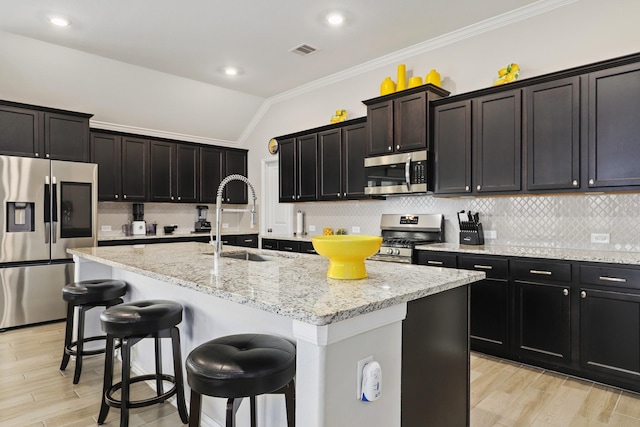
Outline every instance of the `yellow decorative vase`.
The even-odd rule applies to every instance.
[[[386,77],[381,84],[380,93],[381,96],[386,95],[393,93],[396,89],[396,85],[390,77]]]
[[[433,69],[426,75],[425,82],[428,84],[432,84],[436,86],[441,86],[441,78],[439,73],[434,69]]]
[[[405,64],[399,64],[398,67],[398,75],[396,87],[396,91],[399,91],[407,89],[406,72],[406,68]]]

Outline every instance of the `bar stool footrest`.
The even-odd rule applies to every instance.
[[[171,389],[161,395],[150,398],[127,402],[127,408],[136,408],[145,407],[157,403],[163,402],[177,393],[177,389],[175,377],[171,375],[161,374],[148,374],[130,378],[129,385],[138,382],[160,379],[171,383],[174,385]],[[105,401],[110,407],[121,408],[122,401],[114,398],[113,394],[122,388],[122,382],[118,382],[111,387],[105,394]]]
[[[77,347],[78,341],[74,341],[64,348],[65,353],[71,356],[78,356],[78,352],[75,348]],[[82,354],[84,356],[89,356],[101,354],[105,354],[106,348],[97,348],[99,349],[87,350],[83,349]],[[93,342],[102,340],[106,340],[106,336],[95,336],[82,339],[83,345],[89,342]],[[115,345],[114,349],[118,349],[121,347],[121,343],[118,339],[118,341]]]

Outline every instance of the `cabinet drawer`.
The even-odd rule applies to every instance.
[[[278,240],[278,250],[282,251],[295,252],[300,252],[300,242],[284,240],[280,240],[279,242]]]
[[[317,254],[317,253],[313,246],[312,242],[300,242],[299,245],[299,252],[304,253]]]
[[[262,239],[261,244],[262,249],[277,250],[278,250],[278,241],[274,239]]]
[[[236,245],[245,247],[256,248],[258,247],[258,236],[254,234],[248,234],[246,235],[237,235],[236,238]]]
[[[417,251],[417,264],[421,265],[432,266],[436,266],[450,268],[456,268],[457,264],[457,256],[454,254],[436,252],[428,251]]]
[[[571,263],[563,262],[553,262],[542,260],[533,260],[529,261],[521,260],[515,260],[513,263],[513,271],[514,279],[519,280],[535,280],[570,282],[571,280]]]
[[[640,270],[620,267],[614,267],[607,265],[580,265],[579,271],[581,284],[590,284],[621,287],[625,288],[640,289]]]
[[[503,259],[490,257],[476,256],[459,256],[458,268],[462,269],[484,271],[489,278],[508,278],[508,259]]]

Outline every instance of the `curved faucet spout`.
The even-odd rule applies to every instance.
[[[219,258],[222,250],[221,231],[222,197],[222,193],[226,185],[231,181],[238,180],[244,182],[248,186],[251,191],[253,202],[253,206],[250,211],[251,215],[251,227],[253,228],[256,223],[256,194],[253,186],[245,176],[238,174],[233,174],[224,178],[221,182],[217,190],[216,199],[216,214],[215,237],[215,241],[214,239],[213,228],[211,231],[210,238],[210,242],[214,247],[214,254],[216,258]]]

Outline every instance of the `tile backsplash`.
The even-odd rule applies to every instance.
[[[351,234],[354,226],[360,228],[360,234],[380,234],[379,223],[381,213],[443,213],[445,217],[445,237],[447,242],[458,242],[458,225],[455,213],[462,210],[479,211],[484,230],[496,231],[496,239],[485,239],[485,245],[502,245],[640,252],[640,194],[625,194],[594,194],[539,196],[456,198],[440,198],[429,196],[390,197],[385,200],[342,202],[323,202],[296,204],[295,209],[305,212],[305,226],[315,225],[316,231],[308,234],[319,234],[324,227],[344,228]],[[591,243],[591,233],[609,234],[610,243]]]

